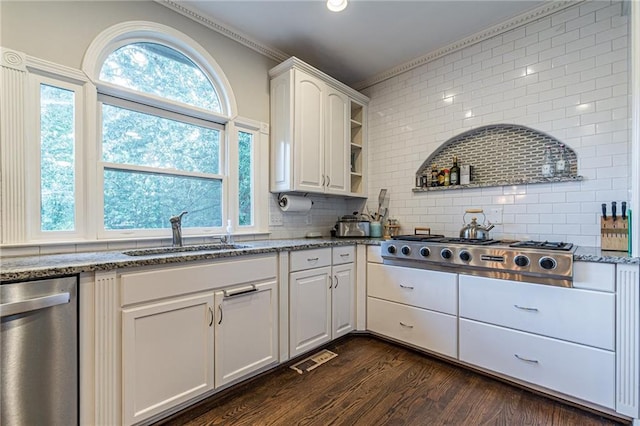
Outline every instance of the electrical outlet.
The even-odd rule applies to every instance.
[[[269,225],[272,226],[283,226],[283,215],[278,213],[271,213],[269,217]]]
[[[309,212],[306,216],[306,225],[311,225],[312,223],[312,214]]]
[[[486,220],[492,224],[497,225],[498,225],[502,224],[503,216],[503,209],[501,208],[491,208],[487,214],[486,216]]]

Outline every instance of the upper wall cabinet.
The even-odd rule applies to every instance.
[[[271,179],[270,186],[272,192],[307,192],[359,197],[365,197],[366,111],[368,98],[294,57],[271,69]]]

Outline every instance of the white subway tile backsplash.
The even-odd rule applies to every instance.
[[[377,170],[370,176],[368,192],[374,202],[380,187],[389,188],[391,216],[400,220],[405,232],[412,232],[415,226],[430,225],[433,231],[457,236],[465,208],[503,208],[503,225],[494,228],[492,236],[522,239],[533,238],[563,239],[581,245],[599,244],[599,203],[627,197],[628,181],[629,102],[628,97],[628,19],[613,12],[620,4],[594,1],[581,3],[553,15],[453,53],[410,71],[402,78],[395,77],[365,90],[372,100],[369,106],[369,168]],[[414,174],[423,161],[451,137],[482,124],[518,123],[548,133],[575,149],[578,159],[578,173],[585,178],[581,182],[524,185],[418,193],[407,190],[414,184]],[[452,103],[443,102],[444,94],[454,95]]]

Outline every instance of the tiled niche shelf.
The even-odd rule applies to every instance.
[[[416,179],[425,172],[430,176],[432,164],[436,164],[439,169],[452,167],[453,156],[458,156],[458,165],[472,165],[471,184],[450,186],[424,187],[414,187],[412,192],[424,192],[527,184],[580,181],[584,178],[577,174],[577,155],[571,148],[565,145],[566,152],[569,163],[569,174],[565,176],[543,177],[541,172],[545,147],[550,146],[555,160],[559,154],[563,143],[549,135],[524,126],[508,124],[496,124],[473,129],[449,139],[424,161],[416,173]]]

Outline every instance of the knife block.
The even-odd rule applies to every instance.
[[[621,251],[628,252],[628,218],[622,219],[622,217],[617,217],[614,222],[612,217],[608,217],[605,219],[601,217],[601,250]]]

